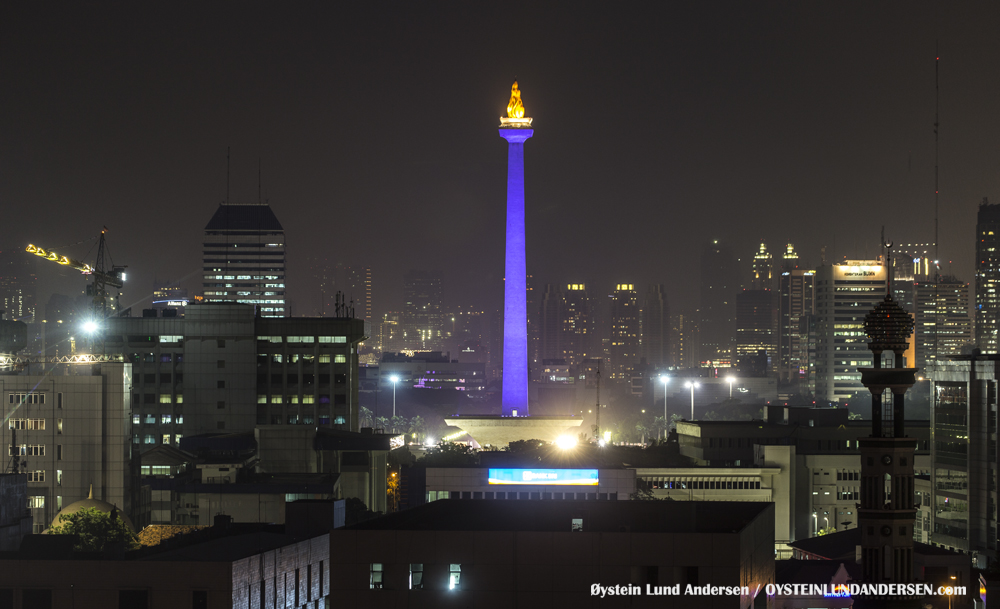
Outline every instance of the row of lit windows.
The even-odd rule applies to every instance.
[[[317,337],[311,336],[289,336],[285,337],[279,336],[257,336],[258,341],[273,343],[280,343],[284,342],[291,343],[339,343],[343,344],[347,342],[347,336],[321,336]]]
[[[142,443],[148,445],[157,444],[157,437],[153,434],[146,434],[142,439]],[[160,443],[165,444],[170,444],[171,434],[162,434]],[[179,445],[183,434],[175,434],[175,444]],[[140,443],[140,436],[137,434],[133,436],[133,441],[136,445]]]
[[[8,402],[11,404],[46,404],[46,398],[44,393],[36,393],[20,392],[18,393],[10,393],[8,397]]]
[[[9,419],[8,424],[8,428],[14,430],[45,430],[45,419]],[[60,421],[60,430],[61,428],[61,418]]]
[[[137,425],[141,424],[156,424],[157,419],[156,415],[147,413],[146,415],[133,414],[133,424]],[[183,424],[183,415],[181,414],[176,415],[166,414],[162,414],[160,417],[160,423],[163,424],[171,424],[170,423]]]

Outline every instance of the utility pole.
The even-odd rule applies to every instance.
[[[600,386],[601,374],[600,370],[601,360],[599,357],[597,360],[597,370],[596,375],[597,379],[596,390],[596,432],[598,444],[602,441],[600,421],[601,406],[600,395]]]

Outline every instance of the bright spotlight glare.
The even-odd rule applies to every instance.
[[[86,333],[91,334],[95,333],[99,328],[98,324],[94,321],[88,321],[83,323],[82,328]]]
[[[606,443],[605,440],[601,439],[598,442],[599,447],[605,447]]]
[[[394,375],[395,376],[390,377],[390,381],[394,383],[400,382],[399,381],[399,377]]]
[[[569,435],[562,435],[557,438],[555,442],[557,447],[563,450],[568,450],[574,448],[577,444],[577,438]]]
[[[434,446],[434,439],[429,437],[425,440],[425,445],[428,446]]]

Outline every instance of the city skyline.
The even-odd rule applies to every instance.
[[[791,240],[808,266],[818,266],[822,246],[829,260],[877,256],[879,234],[857,229],[859,214],[899,243],[933,241],[934,49],[941,55],[940,247],[943,273],[972,281],[975,213],[983,196],[1000,197],[1000,153],[988,137],[1000,127],[995,109],[1000,87],[989,75],[999,52],[985,42],[997,8],[986,4],[961,12],[917,3],[902,17],[887,8],[692,7],[616,13],[600,25],[578,14],[552,34],[561,13],[545,6],[516,34],[518,53],[482,9],[384,16],[356,6],[358,29],[342,29],[334,15],[306,6],[273,14],[251,5],[227,29],[229,14],[208,7],[200,28],[179,27],[182,16],[164,13],[136,28],[128,12],[20,7],[11,20],[20,26],[3,42],[10,86],[1,159],[8,171],[0,189],[12,227],[0,241],[0,249],[23,248],[29,241],[53,248],[88,239],[106,225],[115,262],[130,265],[122,306],[148,307],[154,278],[170,277],[191,289],[198,285],[201,229],[219,202],[269,201],[288,233],[289,298],[293,315],[309,314],[308,258],[371,267],[377,290],[373,318],[402,307],[402,275],[411,269],[441,271],[446,301],[498,309],[502,294],[504,181],[502,158],[489,134],[513,76],[521,78],[527,109],[544,127],[527,171],[527,268],[540,284],[584,281],[602,291],[623,281],[642,286],[666,282],[671,310],[697,307],[698,254],[714,238],[728,245],[747,268],[762,238],[777,253]],[[38,272],[40,306],[49,292],[74,293],[84,282],[55,266]],[[89,243],[69,251],[83,257]],[[577,58],[567,66],[565,49]]]

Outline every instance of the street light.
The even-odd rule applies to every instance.
[[[952,609],[952,598],[954,591],[954,585],[953,585],[949,587],[949,609]],[[956,580],[956,576],[951,574],[950,578],[952,581]]]
[[[692,422],[695,418],[694,411],[694,389],[700,385],[697,382],[689,381],[685,383],[685,387],[690,388],[691,396],[691,418]]]
[[[663,384],[664,388],[664,427],[665,425],[664,434],[665,439],[668,433],[669,425],[667,406],[667,386],[669,382],[670,378],[665,375],[661,375],[660,379]]]
[[[726,380],[729,385],[729,397],[731,400],[732,396],[733,384],[734,383],[736,379],[734,377],[730,376],[726,378]]]
[[[825,516],[824,518],[825,522],[825,526],[824,530],[828,530],[829,528],[829,518]]]
[[[818,517],[817,513],[813,512],[814,524],[814,535],[819,532],[818,531]]]
[[[400,381],[399,377],[394,375],[395,376],[390,377],[390,380],[393,384],[393,417],[397,416],[396,415],[396,384]]]

